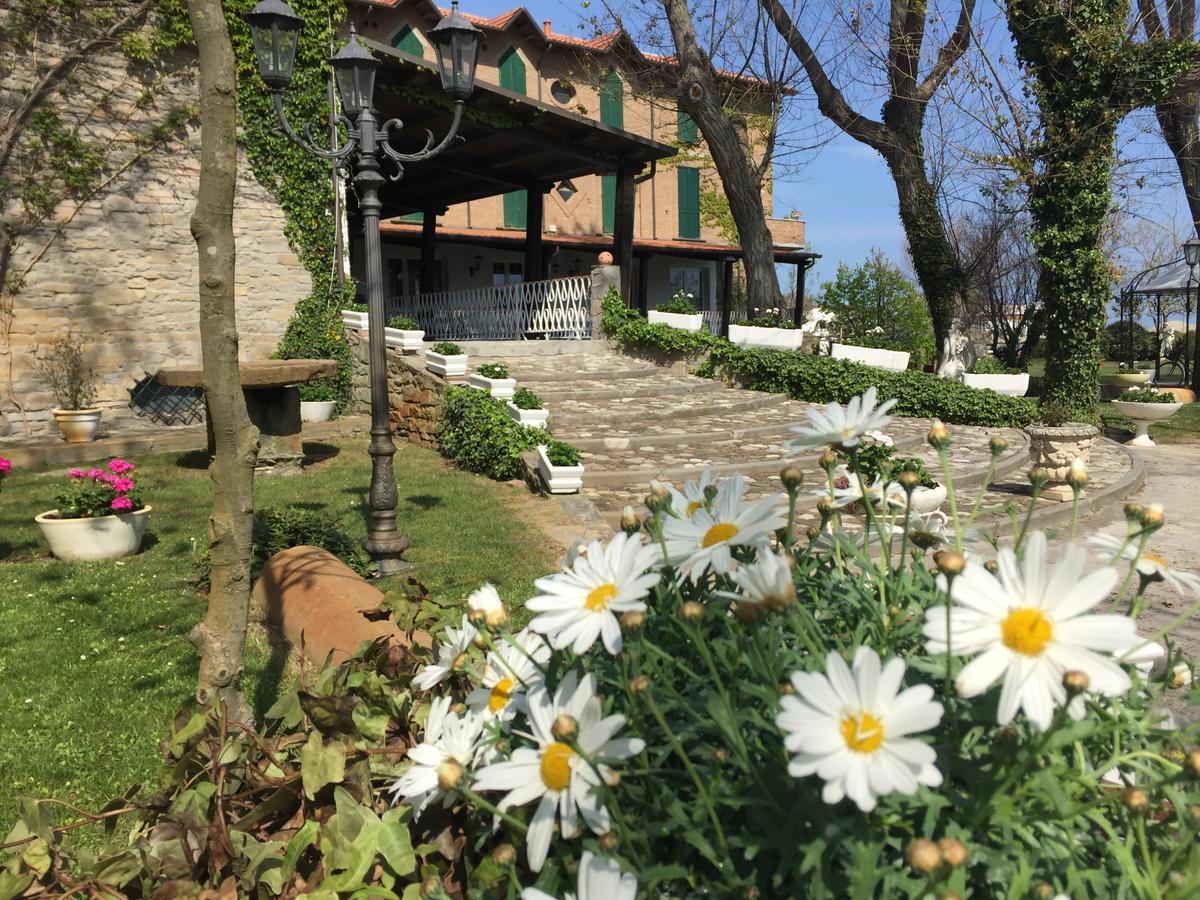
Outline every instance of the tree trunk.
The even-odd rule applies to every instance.
[[[1200,116],[1200,92],[1190,91],[1157,105],[1155,111],[1164,139],[1176,160],[1195,231],[1200,235],[1200,130],[1197,123]]]
[[[725,112],[722,95],[710,58],[700,46],[686,0],[662,0],[678,56],[678,103],[695,121],[704,137],[723,185],[741,244],[750,304],[765,308],[782,307],[783,303],[776,275],[773,251],[774,245],[762,199],[762,186],[756,166],[736,125]]]
[[[239,372],[239,349],[234,300],[235,253],[233,214],[237,168],[235,60],[220,0],[188,0],[189,14],[199,53],[201,140],[201,165],[197,204],[190,224],[199,254],[200,335],[207,406],[215,450],[210,470],[213,483],[213,506],[209,521],[211,580],[207,614],[189,635],[201,656],[196,697],[202,706],[224,703],[231,717],[252,729],[253,713],[240,691],[249,604],[254,469],[258,448],[258,432],[248,418]]]

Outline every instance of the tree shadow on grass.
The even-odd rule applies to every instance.
[[[302,445],[305,465],[326,461],[341,454],[341,448],[335,445],[319,442],[304,441]]]
[[[184,452],[175,459],[175,467],[200,471],[205,471],[209,468],[211,457],[207,449]]]
[[[404,498],[404,502],[412,505],[418,507],[423,510],[429,510],[444,504],[443,497],[427,494],[413,495]]]

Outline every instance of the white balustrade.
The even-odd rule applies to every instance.
[[[491,340],[558,339],[584,340],[591,337],[591,276],[573,276],[540,281],[534,281],[493,287],[441,292],[390,298],[387,315],[404,315],[416,320],[426,332],[426,340]]]

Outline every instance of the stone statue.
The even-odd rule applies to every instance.
[[[835,315],[822,309],[815,305],[806,313],[804,322],[801,328],[801,332],[811,335],[817,343],[818,354],[827,355],[829,351],[831,329],[835,319]]]
[[[953,322],[950,332],[943,341],[942,354],[942,361],[936,373],[941,377],[960,380],[976,361],[977,353],[969,336],[958,319]]]

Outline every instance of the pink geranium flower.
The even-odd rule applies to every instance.
[[[111,508],[116,511],[121,512],[132,510],[133,504],[130,498],[122,496],[123,497],[117,497],[111,501]]]
[[[109,471],[118,476],[134,471],[136,467],[131,463],[123,459],[118,458],[111,460],[108,464]]]
[[[85,474],[83,470],[78,468],[70,468],[67,473],[67,477],[74,479],[80,479],[85,477]]]
[[[135,484],[132,479],[124,477],[116,477],[109,482],[114,491],[120,494],[127,493],[135,489]]]
[[[106,473],[99,469],[94,467],[88,469],[85,474],[86,477],[96,481],[106,476]]]
[[[0,479],[11,473],[12,469],[11,461],[0,456]]]

